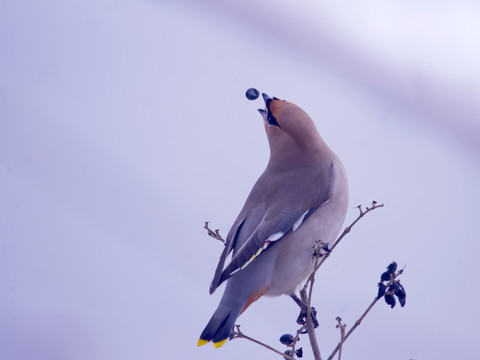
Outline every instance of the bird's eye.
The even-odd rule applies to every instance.
[[[268,116],[267,120],[269,124],[269,125],[273,125],[279,127],[280,127],[275,117],[274,117],[270,111],[268,112]]]

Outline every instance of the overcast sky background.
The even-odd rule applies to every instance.
[[[255,109],[264,106],[260,100],[249,102],[243,94],[250,87],[297,104],[310,114],[325,140],[343,160],[349,176],[351,197],[348,224],[359,214],[355,206],[375,200],[386,204],[359,223],[318,273],[313,302],[319,313],[318,339],[325,358],[340,340],[334,317],[340,316],[350,327],[375,296],[380,273],[393,259],[407,268],[401,280],[407,291],[407,307],[391,309],[380,302],[346,343],[342,359],[468,359],[479,354],[478,327],[480,322],[478,277],[480,180],[480,4],[476,1],[257,1],[0,0],[0,356],[1,360],[56,359],[280,359],[275,354],[245,340],[233,340],[218,350],[209,345],[197,349],[197,338],[218,304],[223,288],[210,297],[208,290],[222,245],[207,237],[202,227],[206,219],[226,234],[269,157],[262,119]],[[296,331],[297,306],[287,297],[261,299],[237,320],[245,333],[284,351],[278,336]],[[312,359],[306,336],[301,341],[307,359]]]

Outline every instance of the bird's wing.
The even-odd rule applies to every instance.
[[[265,213],[266,209],[264,202],[258,202],[258,197],[251,194],[244,207],[227,235],[225,246],[216,269],[215,274],[210,287],[210,293],[213,293],[214,291],[224,280],[220,280],[224,269],[226,259],[231,252],[233,252],[233,258],[252,233],[256,230]]]
[[[316,172],[314,176],[306,176],[299,181],[292,182],[284,180],[279,188],[274,191],[276,195],[270,197],[252,196],[262,185],[261,180],[255,186],[244,207],[229,233],[226,245],[219,262],[210,289],[211,293],[225,280],[246,267],[260,255],[276,242],[281,240],[287,234],[298,229],[310,215],[329,200],[332,191],[334,174],[333,166],[325,166],[324,171]],[[233,256],[229,264],[225,268],[224,266],[228,254],[233,251]]]

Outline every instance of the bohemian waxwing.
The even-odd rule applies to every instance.
[[[198,343],[199,347],[212,340],[214,347],[221,347],[226,341],[237,318],[253,302],[264,296],[294,295],[296,290],[312,271],[314,265],[313,248],[317,240],[332,244],[341,229],[346,213],[348,201],[348,186],[346,172],[340,160],[321,138],[312,120],[300,107],[288,102],[262,94],[267,108],[259,110],[263,118],[270,149],[270,158],[266,168],[252,189],[241,211],[229,232],[210,289],[211,294],[223,282],[228,280],[223,296],[218,307],[200,336]],[[226,257],[232,252],[231,261],[225,266]]]

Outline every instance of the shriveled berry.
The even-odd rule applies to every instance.
[[[391,273],[387,271],[381,274],[381,281],[389,281],[391,277]]]
[[[397,264],[395,261],[393,262],[392,263],[388,265],[387,270],[388,272],[392,274],[395,273],[395,272],[397,268]]]
[[[386,288],[386,284],[385,286],[382,282],[378,283],[378,288],[379,288],[378,290],[377,299],[379,299],[385,294]]]
[[[395,294],[397,297],[402,308],[403,306],[404,308],[406,301],[406,293],[403,287],[399,282],[398,284],[398,288],[395,293]]]
[[[293,357],[293,351],[289,349],[290,350],[287,350],[283,353],[290,356]],[[285,355],[284,358],[286,360],[290,360],[290,358],[287,358]]]
[[[300,348],[296,350],[296,355],[298,358],[302,358],[303,356],[303,350],[301,346]]]
[[[393,281],[391,285],[388,287],[388,291],[392,293],[393,294],[395,294],[400,288],[397,283],[398,282]]]
[[[290,345],[292,344],[294,340],[294,336],[290,334],[285,334],[280,337],[280,342],[285,345]]]
[[[388,293],[384,295],[385,301],[392,309],[396,305],[396,301],[393,295]]]
[[[248,100],[256,100],[259,96],[260,94],[258,90],[254,88],[250,88],[246,90],[245,96],[246,96]]]
[[[396,295],[398,299],[401,306],[402,307],[404,307],[406,303],[406,297],[405,293],[401,294],[397,293]]]

